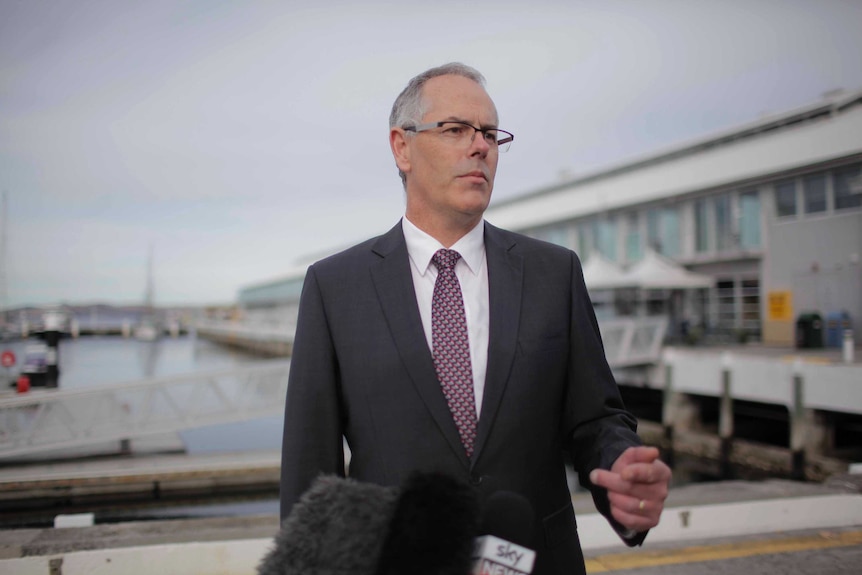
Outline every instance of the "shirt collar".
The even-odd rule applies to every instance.
[[[431,259],[436,252],[444,247],[439,241],[417,227],[405,216],[402,220],[402,228],[407,246],[408,253],[412,263],[423,277],[431,265]],[[460,253],[462,259],[475,276],[479,273],[483,265],[485,252],[484,245],[484,220],[481,221],[450,248]]]

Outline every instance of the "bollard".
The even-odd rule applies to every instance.
[[[793,407],[791,413],[791,478],[795,480],[804,481],[806,464],[805,445],[806,428],[804,402],[804,383],[801,371],[801,360],[795,359],[793,367]]]
[[[844,363],[854,363],[854,344],[855,346],[852,330],[846,328],[843,332],[843,359]]]
[[[722,479],[727,479],[731,478],[733,474],[730,462],[730,456],[732,449],[732,439],[734,431],[733,410],[733,401],[731,385],[731,374],[730,370],[731,358],[729,353],[726,352],[721,355],[722,377],[722,394],[720,400],[719,425],[720,449],[720,462]]]
[[[674,432],[673,401],[673,382],[672,384],[673,370],[670,361],[670,350],[666,350],[664,359],[665,365],[665,380],[663,396],[662,422],[663,426],[665,454],[664,455],[665,462],[669,467],[673,468],[674,464],[674,455],[673,436]]]
[[[19,376],[19,377],[16,383],[16,387],[17,393],[27,393],[30,389],[31,384],[28,376],[23,374]]]

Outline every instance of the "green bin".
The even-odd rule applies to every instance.
[[[821,315],[816,312],[807,312],[800,315],[796,322],[796,348],[823,348],[823,320]]]

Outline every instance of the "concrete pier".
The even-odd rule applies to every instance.
[[[859,563],[846,560],[862,551],[862,483],[857,476],[843,476],[821,485],[784,481],[749,482],[739,481],[700,484],[671,489],[662,523],[650,533],[643,548],[626,549],[602,517],[596,514],[588,494],[576,494],[573,499],[589,573],[635,570],[637,574],[666,573],[669,565],[686,567],[678,573],[726,573],[751,572],[738,564],[740,560],[757,561],[766,556],[773,563],[784,554],[799,558],[799,550],[831,549],[832,564],[817,562],[812,570],[795,569],[793,573],[850,575]],[[98,573],[132,575],[147,573],[254,575],[257,564],[270,547],[278,526],[277,516],[268,516],[157,521],[83,527],[0,531],[0,574],[39,575],[56,572],[71,575]],[[760,573],[784,573],[782,569],[759,568]]]

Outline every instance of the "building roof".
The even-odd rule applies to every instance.
[[[818,102],[782,113],[769,116],[635,159],[566,182],[493,204],[486,213],[487,220],[503,227],[522,229],[652,201],[657,201],[678,195],[748,181],[829,160],[862,154],[862,89],[851,92],[834,92]]]

